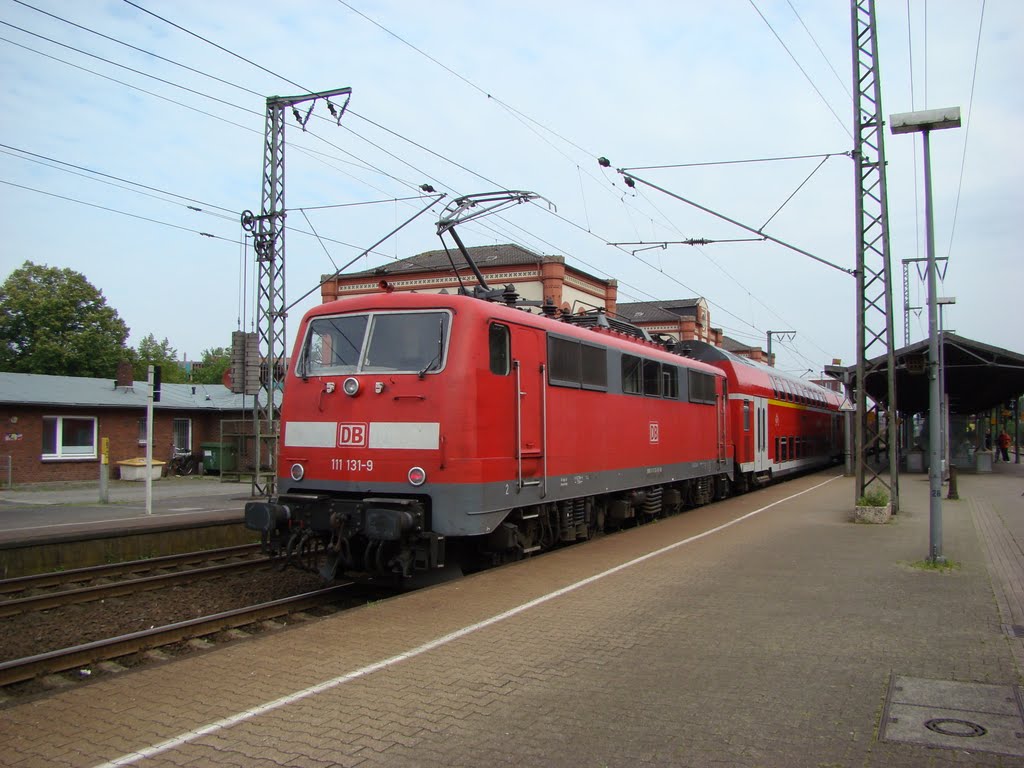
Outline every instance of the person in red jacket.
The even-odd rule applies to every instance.
[[[997,438],[997,444],[998,448],[1001,453],[1003,462],[1009,462],[1008,449],[1011,443],[1011,439],[1007,432],[1004,429]]]

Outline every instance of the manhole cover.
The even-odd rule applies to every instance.
[[[1021,689],[1012,685],[996,685],[923,679],[897,676],[891,681],[880,729],[881,740],[955,749],[965,749],[1024,757],[1024,712]]]
[[[985,735],[987,731],[984,727],[978,724],[964,720],[948,718],[929,719],[924,724],[925,727],[932,731],[943,735],[961,737],[977,737]]]

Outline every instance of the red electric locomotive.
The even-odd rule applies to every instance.
[[[318,556],[321,576],[331,580],[340,571],[404,576],[482,557],[490,563],[513,559],[638,519],[650,518],[726,495],[736,474],[727,402],[736,406],[726,371],[616,329],[617,323],[600,313],[559,319],[463,295],[379,293],[322,304],[306,314],[299,330],[284,391],[275,499],[246,504],[246,525],[261,532],[270,550]]]

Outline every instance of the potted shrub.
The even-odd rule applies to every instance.
[[[888,494],[883,488],[871,488],[856,501],[854,517],[854,522],[877,523],[887,523],[891,516],[891,507]]]

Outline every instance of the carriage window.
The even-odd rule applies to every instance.
[[[572,340],[548,336],[548,382],[579,387],[581,372],[581,356],[580,343]]]
[[[499,375],[507,375],[510,371],[510,332],[507,326],[492,324],[489,328],[489,366],[492,373]]]
[[[607,366],[607,352],[606,348],[581,344],[581,382],[584,389],[593,389],[606,390],[608,373]]]
[[[695,370],[688,370],[689,397],[689,401],[695,403],[716,404],[716,395],[715,376]]]
[[[679,399],[679,368],[669,365],[662,366],[663,382],[663,396],[667,398]]]
[[[621,362],[622,386],[623,392],[633,394],[642,394],[641,358],[630,355],[623,354]]]
[[[750,401],[744,400],[743,403],[743,419],[744,431],[750,432],[751,422],[751,405]]]
[[[643,360],[643,378],[644,394],[650,396],[661,396],[661,364],[655,361],[647,360]]]

